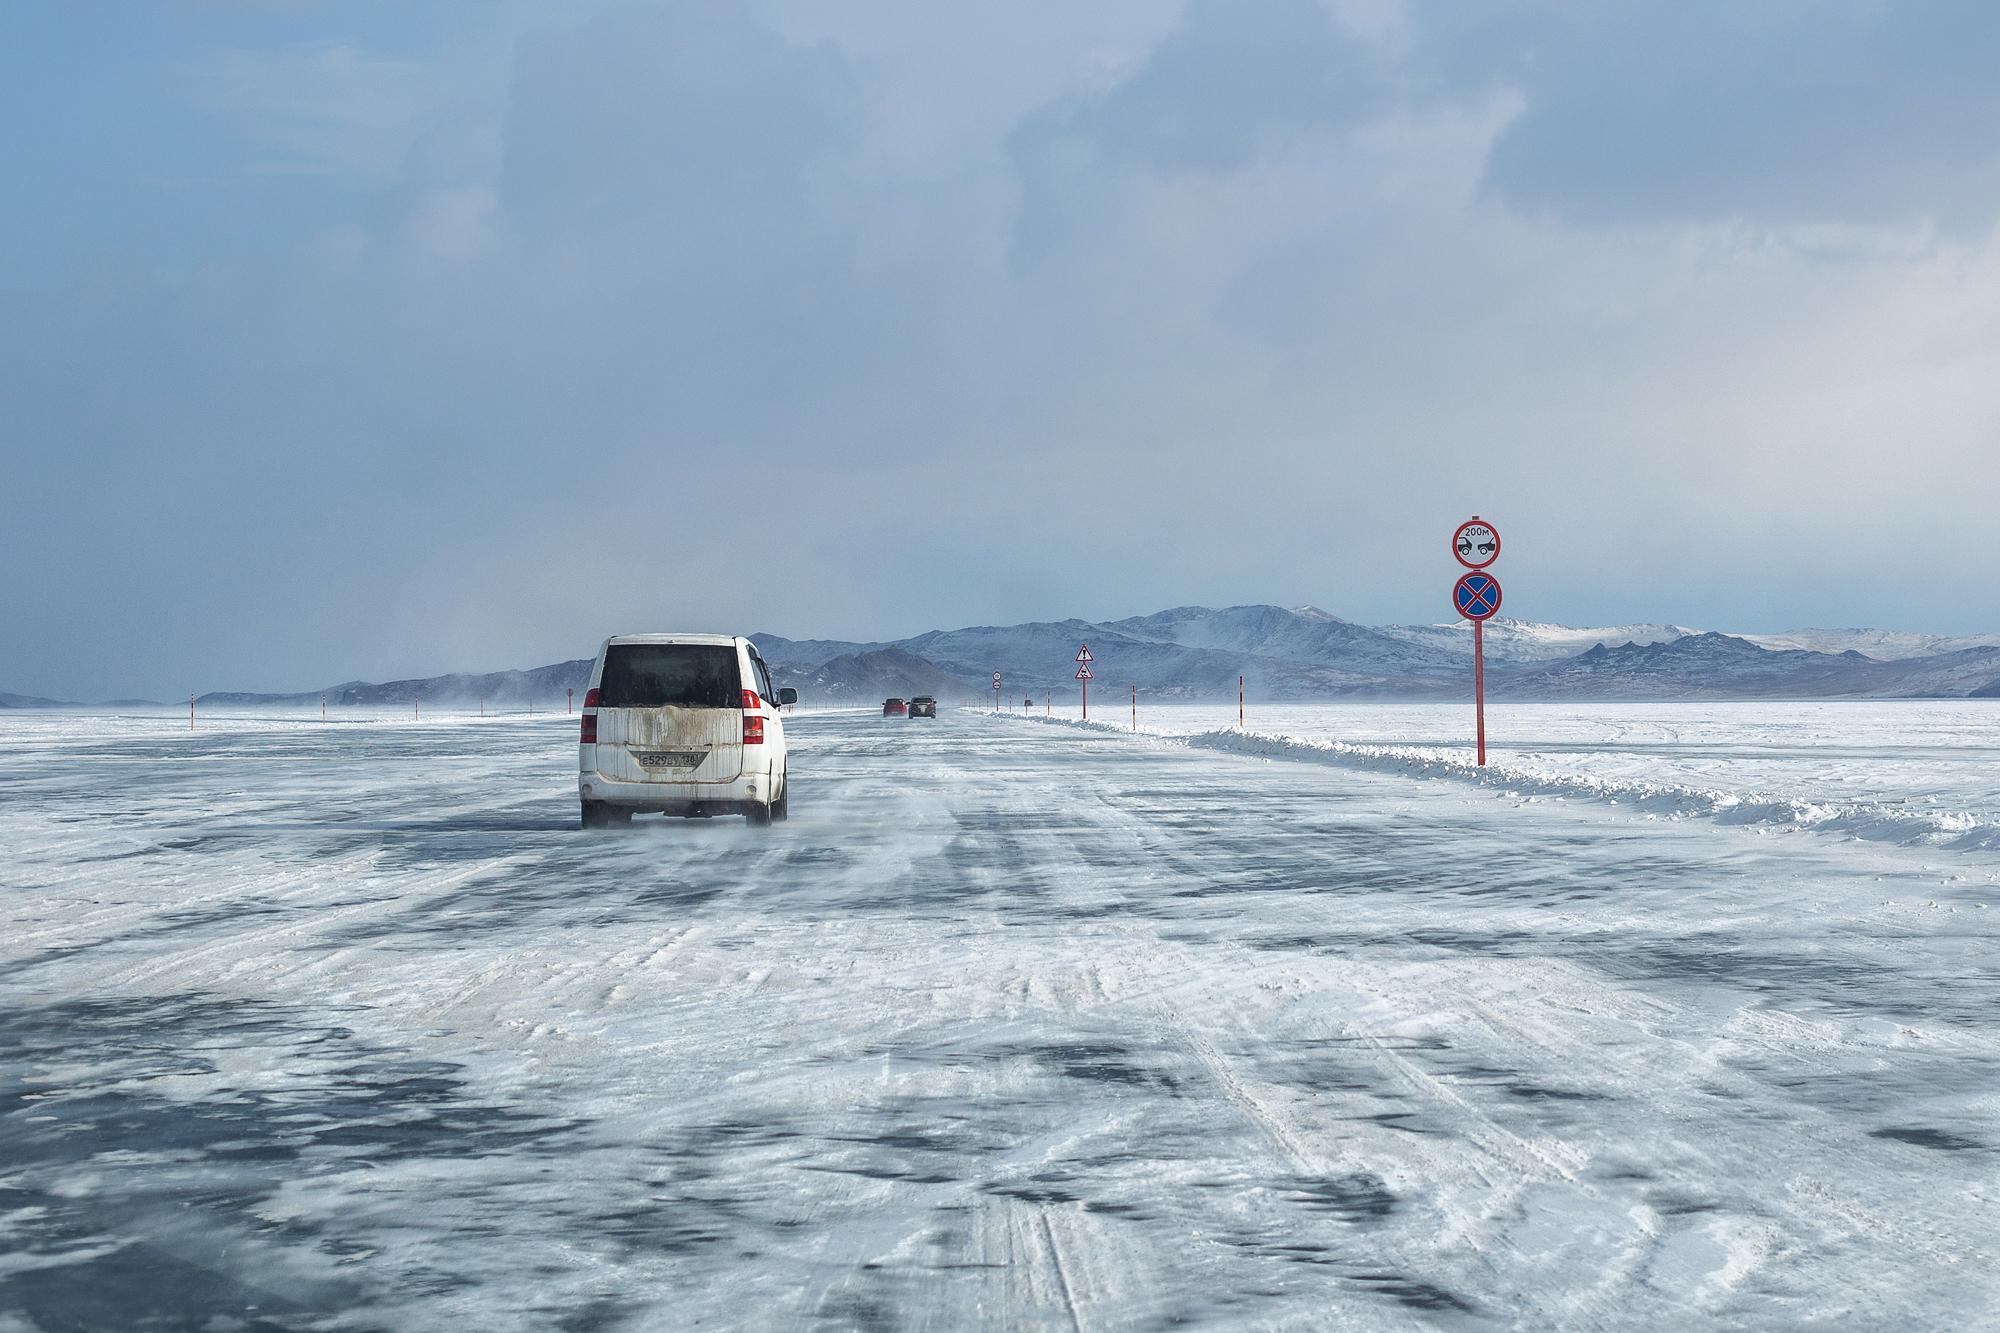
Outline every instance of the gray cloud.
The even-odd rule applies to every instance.
[[[778,246],[818,190],[839,190],[839,168],[857,149],[859,92],[847,60],[828,43],[801,44],[785,40],[736,4],[703,0],[664,8],[624,7],[605,12],[572,29],[541,34],[523,45],[511,86],[500,194],[511,224],[544,238],[646,237],[666,247],[727,243],[732,233],[761,221],[757,242]]]
[[[1015,137],[1022,158],[1061,154],[1066,145],[1083,147],[1098,167],[1140,166],[1160,171],[1241,169],[1276,136],[1350,123],[1381,101],[1382,77],[1357,41],[1341,30],[1331,11],[1315,0],[1279,0],[1249,8],[1216,0],[1193,0],[1179,25],[1153,49],[1139,68],[1102,93],[1070,96],[1029,119]]]
[[[571,656],[614,625],[691,624],[865,637],[1052,614],[1114,615],[1191,600],[1309,600],[1364,619],[1441,616],[1440,526],[1475,509],[1508,523],[1509,611],[1578,621],[1662,617],[1730,627],[1869,618],[1934,629],[1991,628],[1939,574],[1979,558],[1978,476],[2000,414],[2000,246],[1980,228],[1908,222],[1975,199],[1897,177],[1897,157],[1977,163],[1994,133],[1971,121],[1939,144],[1908,70],[1959,63],[1941,90],[1971,82],[1971,61],[1884,7],[1831,27],[1774,9],[1663,34],[1547,6],[1024,6],[1007,19],[887,3],[844,22],[819,6],[776,1],[538,11],[429,55],[433,98],[341,109],[344,73],[305,62],[290,147],[239,127],[242,163],[285,150],[336,172],[229,217],[254,238],[174,250],[126,195],[98,201],[127,237],[80,272],[51,266],[0,294],[0,410],[21,447],[0,502],[0,549],[24,577],[1,589],[0,687],[75,694],[288,686]],[[1787,155],[1814,88],[1843,72],[1866,106],[1811,157]],[[1757,53],[1817,33],[1822,63],[1756,97]],[[312,38],[356,52],[346,71],[403,71],[419,54],[328,31]],[[1710,127],[1688,70],[1705,59],[1729,76]],[[1750,119],[1730,158],[1699,146]]]
[[[1445,67],[1520,89],[1524,108],[1495,144],[1486,183],[1512,205],[1553,209],[1588,222],[1735,217],[1775,221],[1936,221],[1956,227],[1984,227],[2000,215],[2000,150],[1991,127],[2000,121],[2000,10],[1979,0],[1850,0],[1829,4],[1798,0],[1746,5],[1721,0],[1672,4],[1515,5],[1468,24],[1462,6],[1430,3],[1423,12]]]

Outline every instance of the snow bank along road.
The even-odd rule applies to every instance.
[[[795,719],[795,816],[772,831],[725,819],[578,833],[568,719],[346,725],[228,718],[192,735],[156,719],[0,718],[0,1327],[787,1327],[1522,1326],[1977,1325],[2000,1309],[2000,1040],[1991,857],[1645,817],[1618,806],[1520,801],[1489,789],[956,713],[929,723],[821,713]]]

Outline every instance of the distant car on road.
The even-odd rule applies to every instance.
[[[908,716],[912,718],[921,717],[935,718],[937,714],[937,702],[934,697],[926,696],[919,696],[909,700],[908,711]]]
[[[798,699],[795,688],[773,689],[768,668],[749,639],[739,636],[684,634],[637,634],[610,637],[600,650],[585,694],[579,736],[579,791],[583,828],[628,823],[633,813],[653,811],[690,817],[739,812],[757,826],[789,817],[788,751],[779,708]]]
[[[882,709],[883,717],[898,716],[907,716],[909,711],[904,699],[897,697],[885,699]]]

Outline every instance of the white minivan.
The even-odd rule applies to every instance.
[[[593,667],[582,710],[579,753],[581,822],[586,829],[628,822],[635,811],[697,816],[741,812],[753,825],[786,819],[789,811],[787,748],[779,709],[797,700],[795,689],[774,690],[768,669],[747,637],[679,634],[616,635],[605,642]]]

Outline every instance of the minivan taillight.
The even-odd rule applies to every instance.
[[[599,706],[600,689],[593,687],[587,690],[583,705],[584,709],[593,709]]]
[[[596,712],[584,712],[581,717],[579,739],[580,744],[597,744],[597,732],[598,720]]]
[[[760,697],[755,690],[743,689],[740,693],[740,707],[747,712],[759,710],[761,706]]]
[[[745,712],[743,716],[742,741],[744,745],[761,744],[765,743],[765,720],[761,714]]]

